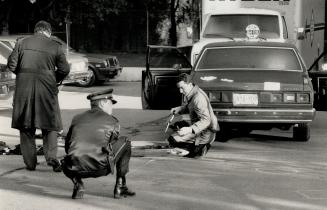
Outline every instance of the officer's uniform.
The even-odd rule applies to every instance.
[[[77,187],[75,183],[84,178],[104,176],[110,173],[114,174],[116,165],[117,181],[126,186],[125,176],[129,169],[129,162],[131,154],[131,143],[127,137],[119,137],[120,126],[118,120],[113,116],[108,114],[98,107],[91,108],[92,109],[78,115],[73,118],[72,122],[67,135],[65,145],[66,156],[62,162],[63,170],[66,176],[72,179],[75,185],[75,189]],[[112,89],[90,94],[87,98],[92,101],[93,100],[110,99],[114,105],[116,102],[112,96]],[[73,198],[80,198],[84,195],[78,195],[79,191],[74,189]],[[115,196],[117,195],[116,188],[115,190]],[[80,185],[83,185],[81,181]]]

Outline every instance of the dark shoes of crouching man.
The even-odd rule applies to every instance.
[[[136,193],[128,189],[128,188],[126,185],[126,179],[124,178],[118,178],[115,186],[114,193],[114,197],[115,199],[119,199],[123,197],[132,196],[134,196]],[[84,184],[80,178],[73,178],[71,179],[74,185],[72,196],[72,199],[82,199],[85,191]]]
[[[126,178],[124,177],[120,177],[118,178],[117,178],[115,187],[114,192],[114,198],[119,199],[122,197],[133,196],[136,194],[136,193],[128,189],[127,185],[126,184]]]
[[[84,194],[85,189],[84,186],[84,185],[81,179],[79,178],[73,178],[71,179],[74,184],[74,186],[72,195],[72,199],[82,199]]]
[[[60,172],[62,171],[62,167],[60,163],[57,159],[53,159],[47,162],[47,164],[48,166],[52,166],[54,172]]]

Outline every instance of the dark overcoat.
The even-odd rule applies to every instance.
[[[16,86],[13,105],[12,126],[14,128],[20,129],[27,128],[37,128],[55,131],[62,130],[62,125],[58,100],[58,90],[57,85],[65,76],[69,74],[70,68],[65,55],[59,43],[41,34],[37,34],[32,36],[22,39],[17,42],[13,51],[9,57],[7,67],[9,70],[16,74]]]
[[[66,155],[65,159],[67,166],[69,166],[71,171],[84,175],[84,177],[97,177],[100,171],[109,171],[107,173],[114,172],[110,170],[110,164],[108,158],[108,153],[103,150],[107,147],[110,141],[113,147],[112,155],[117,154],[124,145],[125,141],[118,140],[118,137],[120,128],[119,121],[113,116],[106,113],[97,107],[75,116],[73,119],[66,137],[65,147]]]

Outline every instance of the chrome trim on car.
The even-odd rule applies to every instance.
[[[317,111],[313,108],[309,110],[305,109],[277,109],[279,110],[273,109],[214,109],[214,113],[218,116],[218,121],[225,122],[255,122],[278,123],[293,123],[312,122]]]
[[[232,108],[228,109],[221,109],[213,108],[214,111],[234,111],[245,112],[249,111],[254,112],[285,112],[301,112],[314,113],[316,110],[314,108],[310,110],[306,109],[262,109],[264,108],[256,109],[241,109],[237,108],[237,109]]]

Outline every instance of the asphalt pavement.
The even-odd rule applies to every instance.
[[[209,210],[213,209],[224,210],[327,210],[327,165],[326,128],[327,112],[318,112],[316,120],[312,123],[311,138],[310,142],[293,142],[291,131],[268,131],[256,132],[244,137],[236,137],[226,143],[215,142],[206,157],[199,159],[191,159],[170,155],[167,151],[165,140],[167,134],[163,133],[168,117],[168,110],[142,110],[140,97],[120,94],[113,96],[126,103],[118,103],[113,113],[120,119],[122,127],[121,134],[131,136],[133,148],[129,172],[127,176],[127,183],[130,188],[136,191],[136,196],[118,200],[113,198],[113,193],[115,177],[111,175],[95,179],[91,178],[85,180],[86,191],[83,200],[71,200],[73,185],[62,173],[54,173],[51,167],[47,166],[43,156],[38,156],[38,165],[36,171],[26,171],[21,155],[0,155],[0,210],[11,210],[94,209],[148,209]],[[79,93],[71,91],[61,91],[60,98],[64,128],[68,126],[72,116],[90,107],[85,98],[88,93]],[[10,128],[11,118],[11,100],[0,102],[0,141],[5,141],[8,145],[13,146],[19,142],[19,135],[17,131]],[[58,157],[63,157],[64,153],[63,146],[59,145]],[[38,139],[36,144],[42,144],[42,140]]]

